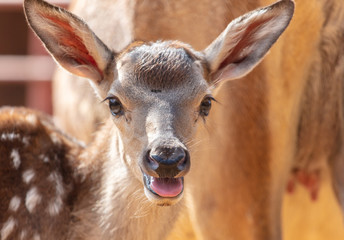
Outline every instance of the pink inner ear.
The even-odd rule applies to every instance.
[[[223,60],[218,69],[220,70],[221,69],[232,63],[234,64],[242,62],[247,56],[248,55],[241,55],[240,52],[251,45],[252,45],[252,43],[260,40],[254,38],[254,34],[259,30],[261,26],[270,21],[273,17],[269,17],[269,18],[260,19],[253,22],[247,26],[239,41],[227,57]]]
[[[48,15],[43,13],[39,14],[44,18],[49,19],[57,28],[60,32],[56,32],[54,37],[57,38],[57,44],[68,47],[71,52],[64,57],[71,58],[76,62],[81,65],[86,65],[91,66],[98,71],[101,77],[103,77],[103,73],[99,68],[95,60],[89,53],[89,52],[81,38],[76,34],[73,28],[69,23],[69,22],[55,16]]]

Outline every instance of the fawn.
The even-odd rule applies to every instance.
[[[180,218],[190,218],[191,223],[178,221],[171,239],[184,239],[190,235],[190,223],[194,225],[193,229],[200,239],[280,239],[282,234],[287,239],[304,239],[315,234],[320,239],[328,237],[335,232],[337,240],[344,238],[343,218],[333,194],[324,194],[335,190],[341,198],[342,173],[341,160],[343,129],[342,113],[342,78],[344,74],[343,53],[343,40],[344,2],[340,0],[326,0],[312,1],[294,0],[297,7],[291,24],[261,64],[239,81],[226,82],[214,95],[220,104],[214,104],[207,120],[207,128],[198,130],[192,145],[192,157],[193,161],[192,170],[187,176],[187,188],[188,214],[183,213]],[[85,20],[107,46],[119,51],[133,39],[152,41],[159,39],[177,39],[188,43],[196,50],[204,49],[227,25],[229,21],[247,11],[272,3],[267,0],[180,0],[176,1],[156,0],[133,0],[123,1],[101,0],[74,0],[70,9]],[[74,136],[88,141],[99,124],[107,118],[108,110],[105,105],[101,108],[95,104],[95,95],[86,93],[88,82],[60,69],[54,80],[54,113],[59,125]],[[312,199],[317,199],[316,204],[303,204],[309,197],[293,186],[300,181],[309,192]],[[286,189],[290,192],[297,192],[292,196],[284,194]],[[182,228],[186,230],[184,238],[179,235]],[[303,224],[303,229],[298,228],[296,220]],[[327,227],[314,228],[315,224]]]

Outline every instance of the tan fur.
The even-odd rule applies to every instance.
[[[312,2],[296,1],[296,13],[290,27],[272,50],[263,63],[241,82],[228,84],[217,96],[229,111],[219,111],[218,116],[212,115],[209,122],[220,129],[211,131],[210,139],[199,147],[200,162],[205,164],[199,167],[199,171],[192,171],[194,182],[204,181],[201,188],[194,191],[197,206],[194,212],[196,221],[201,225],[201,236],[223,239],[227,236],[240,239],[280,239],[280,209],[287,179],[290,173],[289,169],[301,165],[306,172],[318,169],[326,172],[325,167],[338,157],[338,149],[342,148],[342,143],[338,136],[342,130],[336,130],[343,122],[336,112],[341,112],[341,104],[337,96],[341,96],[342,77],[337,77],[337,71],[342,73],[341,65],[333,63],[329,66],[337,69],[330,72],[323,68],[342,52],[342,43],[333,43],[325,45],[330,54],[323,54],[321,42],[329,38],[338,41],[343,32],[339,18],[343,12],[341,1]],[[343,228],[339,222],[328,223],[328,219],[317,219],[310,215],[310,222],[315,220],[337,231],[336,237],[340,240],[343,235]],[[330,15],[327,4],[334,4],[336,20],[323,26],[324,18]],[[294,157],[304,151],[318,153],[309,155],[306,162]],[[210,169],[205,159],[219,166],[228,165],[228,167]],[[305,207],[315,209],[310,203],[297,211],[295,215],[302,215]],[[300,239],[304,239],[301,234],[302,229],[292,229]],[[309,235],[319,234],[317,230],[311,228]],[[324,231],[322,238],[327,240],[329,231]],[[207,180],[202,172],[206,168],[209,175]],[[260,82],[256,78],[265,78],[265,85]],[[288,201],[290,210],[296,203]],[[317,75],[317,71],[323,72],[325,77],[320,78],[321,74]],[[324,88],[336,89],[334,94]],[[210,198],[220,193],[222,198]],[[207,203],[213,205],[213,209],[205,207]],[[284,222],[293,220],[290,215]],[[319,207],[320,217],[324,210]],[[321,201],[331,196],[322,196]],[[326,29],[332,29],[332,34]],[[214,188],[214,182],[219,184]],[[308,120],[303,119],[307,116]]]
[[[222,105],[216,105],[208,123],[215,128],[200,134],[200,142],[197,147],[199,165],[194,165],[190,178],[194,183],[190,188],[193,194],[191,217],[196,224],[197,235],[209,239],[226,239],[230,236],[242,239],[258,238],[265,239],[277,239],[280,235],[280,211],[282,203],[282,197],[290,169],[297,167],[306,171],[325,168],[330,159],[338,162],[332,170],[341,172],[340,156],[341,132],[341,81],[342,71],[340,62],[342,27],[343,1],[296,1],[296,15],[286,35],[273,49],[265,61],[252,73],[242,81],[228,83],[216,96]],[[131,1],[126,5],[121,2],[112,5],[106,1],[79,1],[74,5],[77,12],[88,21],[104,41],[114,48],[119,49],[133,39],[153,40],[158,39],[178,39],[187,42],[200,49],[207,45],[225,26],[229,19],[253,8],[273,1],[207,1],[194,3],[193,1],[141,1]],[[64,126],[75,135],[88,140],[94,128],[100,120],[92,120],[84,125],[79,121],[71,120],[74,114],[79,116],[80,99],[61,107],[63,98],[56,92],[55,109],[61,121],[65,119]],[[70,97],[88,96],[85,92],[81,94],[65,93],[70,89],[80,88],[64,86],[55,90],[61,90]],[[85,104],[82,111],[89,117],[93,104]],[[114,37],[110,33],[109,28],[123,33]],[[108,21],[109,15],[94,14],[99,11],[111,14],[112,21]],[[120,9],[116,15],[113,11],[104,11],[112,7]],[[129,22],[128,27],[123,27],[124,20]],[[82,4],[89,4],[90,8],[82,8]],[[98,113],[90,116],[102,119]],[[335,183],[340,182],[338,173]],[[68,80],[69,85],[75,81]],[[77,123],[72,127],[67,125]],[[65,113],[68,106],[70,111]]]

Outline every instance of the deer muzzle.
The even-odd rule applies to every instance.
[[[190,156],[188,152],[185,148],[178,146],[179,147],[165,146],[158,146],[154,147],[148,151],[144,160],[143,168],[144,180],[146,188],[151,192],[156,195],[160,197],[167,198],[172,198],[176,197],[182,193],[184,188],[184,180],[183,178],[190,169]]]

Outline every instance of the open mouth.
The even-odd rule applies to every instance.
[[[173,198],[178,196],[183,192],[184,184],[184,179],[183,177],[175,178],[157,178],[152,176],[146,175],[148,174],[143,173],[144,179],[144,183],[147,189],[154,194],[160,197],[167,198]]]

